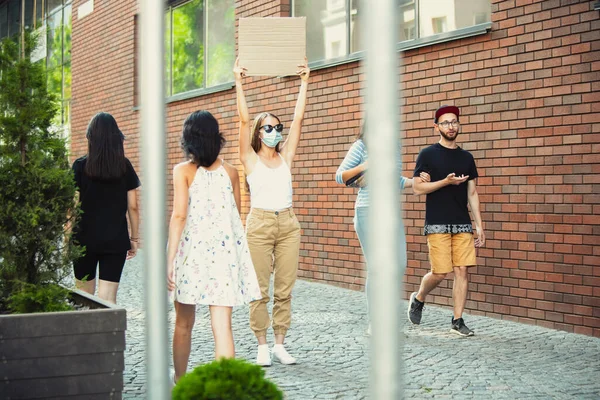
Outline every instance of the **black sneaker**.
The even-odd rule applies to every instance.
[[[452,319],[451,333],[452,332],[458,334],[462,336],[473,336],[474,332],[465,325],[463,318],[460,318],[456,319]]]
[[[420,324],[423,310],[424,306],[424,302],[420,302],[420,301],[416,299],[417,292],[413,292],[410,297],[407,312],[408,318],[412,324]]]

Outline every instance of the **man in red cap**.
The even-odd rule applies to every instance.
[[[476,265],[475,247],[484,246],[485,240],[480,212],[480,205],[475,183],[478,174],[474,159],[471,153],[458,147],[456,140],[460,129],[459,117],[460,113],[458,107],[445,105],[435,110],[434,129],[440,136],[439,142],[422,150],[417,159],[414,174],[414,194],[427,194],[424,233],[427,237],[431,270],[422,280],[419,291],[411,294],[408,309],[408,318],[414,324],[420,324],[425,298],[449,273],[454,272],[453,298],[454,306],[454,315],[452,319],[451,331],[462,336],[471,336],[475,333],[465,325],[462,315],[467,297],[468,281],[467,268]],[[467,204],[470,206],[474,219],[477,238],[473,238],[473,228]],[[420,172],[427,172],[431,177],[431,182],[424,182],[419,178]]]

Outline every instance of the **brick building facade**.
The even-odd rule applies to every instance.
[[[478,183],[487,243],[478,253],[478,267],[471,272],[467,311],[600,337],[600,27],[600,12],[594,9],[594,1],[560,0],[491,0],[491,29],[484,33],[400,51],[403,60],[399,72],[403,96],[401,114],[404,176],[411,176],[418,150],[438,140],[432,128],[432,111],[445,102],[461,107],[462,132],[458,141],[475,156],[480,176]],[[359,60],[348,58],[346,62],[312,69],[303,134],[294,167],[294,204],[303,228],[299,276],[359,290],[364,283],[363,257],[352,225],[355,191],[335,185],[334,174],[357,132],[362,116],[362,87],[364,80]],[[137,2],[133,0],[95,0],[93,12],[79,20],[76,10],[86,1],[74,0],[72,30],[72,157],[86,154],[85,127],[97,111],[112,112],[126,135],[126,153],[139,170],[139,127],[135,85]],[[223,156],[237,166],[237,117],[233,84],[224,84],[216,91],[170,98],[167,107],[169,178],[173,165],[183,160],[178,142],[183,120],[193,110],[208,109],[217,116],[228,141]],[[248,79],[246,89],[251,115],[266,109],[280,116],[287,127],[291,122],[299,78]],[[422,234],[425,198],[407,194],[403,196],[408,249],[405,295],[413,291],[429,268],[426,241]],[[293,6],[289,0],[235,0],[235,18],[250,16],[290,16]],[[451,280],[444,281],[429,299],[437,304],[451,305]],[[248,197],[244,196],[243,219],[248,211]]]

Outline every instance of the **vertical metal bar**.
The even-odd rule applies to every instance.
[[[61,83],[61,127],[63,134],[63,138],[65,133],[64,130],[64,124],[65,120],[64,113],[64,106],[65,84],[65,29],[65,22],[64,1],[62,6],[59,12],[61,16],[60,30],[60,34],[61,40],[60,39],[61,47],[61,76],[62,74]]]
[[[209,63],[208,57],[209,51],[212,51],[208,47],[208,36],[209,32],[208,25],[208,9],[210,5],[210,0],[205,0],[205,5],[203,8],[204,32],[204,36],[203,40],[204,44],[203,48],[204,54],[203,53],[204,65],[204,71],[203,88],[206,88],[208,85],[208,61]]]
[[[169,11],[169,17],[170,21],[169,28],[170,26],[169,37],[170,42],[169,47],[169,91],[166,96],[173,96],[173,59],[174,37],[173,12],[174,8],[170,6]]]
[[[396,50],[397,13],[395,8],[396,0],[378,0],[364,4],[366,13],[365,35],[367,44],[366,53],[366,142],[369,154],[368,176],[370,197],[368,224],[369,234],[367,252],[371,319],[372,327],[371,350],[371,398],[379,400],[396,400],[402,398],[402,335],[400,331],[400,300],[402,280],[406,264],[404,229],[400,220],[399,194],[400,172],[398,168],[399,147],[398,70],[398,54]]]
[[[146,322],[146,358],[147,374],[146,399],[162,400],[170,398],[170,384],[168,374],[168,357],[166,271],[166,201],[166,161],[164,75],[164,0],[141,0],[140,20],[141,24],[140,47],[141,51],[139,67],[141,112],[142,160],[144,182],[143,189],[143,221]]]
[[[165,36],[165,55],[167,58],[165,62],[165,68],[168,68],[168,74],[165,78],[165,97],[168,98],[171,94],[171,89],[172,85],[171,81],[172,71],[172,64],[171,60],[172,48],[172,10],[168,3],[165,7],[166,16],[168,16],[168,24],[165,20],[165,33],[169,36]],[[168,38],[168,44],[166,43]]]
[[[350,55],[352,50],[351,43],[352,38],[351,34],[352,28],[352,7],[351,0],[346,0],[346,5],[345,3],[346,11],[346,25],[347,23],[346,32],[346,56]]]
[[[420,30],[420,0],[415,0],[415,31],[416,29],[415,35],[415,39],[417,39],[421,37]]]

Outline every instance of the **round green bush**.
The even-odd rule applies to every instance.
[[[172,394],[172,400],[283,400],[283,394],[276,385],[264,377],[265,373],[262,367],[241,360],[224,358],[199,367],[182,377],[174,388]]]

